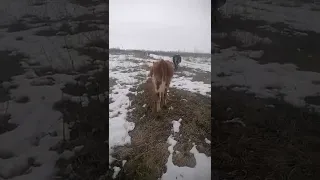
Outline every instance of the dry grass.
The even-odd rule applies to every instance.
[[[214,111],[213,116],[215,120],[213,131],[212,148],[212,165],[220,179],[275,179],[279,180],[284,179],[318,179],[320,170],[320,157],[318,153],[320,145],[320,116],[310,111],[294,107],[279,100],[267,99],[259,99],[241,92],[234,92],[230,90],[222,90],[218,88],[213,88],[213,107]],[[221,123],[232,118],[239,118],[245,123],[245,127],[235,123]],[[265,106],[270,104],[274,105],[274,108]]]
[[[80,103],[67,100],[63,100],[55,104],[54,108],[62,112],[64,121],[69,128],[70,126],[70,140],[64,142],[54,149],[58,152],[62,152],[64,150],[72,150],[78,146],[83,146],[83,149],[76,153],[75,156],[70,159],[60,159],[56,165],[60,170],[57,175],[63,178],[82,180],[95,180],[105,175],[108,169],[109,161],[108,147],[109,125],[107,120],[109,115],[108,112],[108,101],[100,99],[91,99],[87,107],[83,107]],[[97,72],[93,77],[95,78],[89,78],[89,76],[81,76],[76,79],[80,82],[77,84],[69,84],[62,90],[67,93],[80,96],[84,93],[88,94],[89,97],[103,93],[109,89],[108,82],[104,80],[107,76],[108,70],[107,68],[101,72]],[[87,82],[91,82],[89,86],[83,87]]]
[[[130,146],[120,147],[116,148],[114,156],[120,160],[128,160],[121,171],[120,171],[118,179],[137,179],[141,180],[146,179],[158,179],[166,170],[165,164],[169,155],[168,149],[167,139],[171,133],[172,126],[171,121],[182,119],[180,129],[180,133],[176,134],[175,138],[178,142],[175,149],[181,152],[174,155],[173,160],[176,165],[194,167],[195,165],[195,158],[189,152],[192,147],[193,142],[197,144],[198,150],[207,154],[210,155],[210,146],[203,141],[206,138],[210,139],[211,135],[211,111],[210,98],[196,94],[171,88],[168,104],[168,108],[163,110],[156,116],[152,113],[149,106],[144,106],[147,102],[146,92],[140,93],[136,96],[131,96],[132,104],[132,108],[136,108],[129,115],[129,119],[135,123],[135,129],[129,133],[132,139],[132,142]],[[143,91],[143,84],[137,88],[137,92]]]

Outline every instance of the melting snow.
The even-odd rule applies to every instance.
[[[281,64],[277,63],[261,64],[240,52],[234,47],[221,50],[221,53],[217,53],[212,56],[217,60],[212,62],[214,68],[212,74],[213,86],[225,86],[238,85],[233,90],[243,90],[249,93],[255,93],[258,97],[269,98],[275,98],[280,94],[284,94],[284,100],[290,103],[299,106],[307,105],[304,99],[307,96],[317,95],[320,90],[320,86],[313,82],[320,80],[320,73],[305,71],[299,71],[295,65],[291,64]],[[224,76],[218,76],[218,74],[224,74]]]
[[[182,119],[181,118],[177,121],[172,121],[173,127],[173,131],[174,133],[178,133],[179,131],[179,130],[181,123]]]
[[[112,176],[113,179],[115,179],[120,171],[122,169],[119,167],[114,166],[113,168],[114,170],[114,174]]]
[[[167,141],[170,145],[168,148],[168,150],[170,153],[168,160],[166,164],[167,170],[167,172],[163,174],[161,180],[171,180],[175,179],[186,180],[193,180],[197,179],[206,180],[210,180],[211,178],[211,157],[207,157],[204,153],[199,153],[198,151],[195,144],[193,147],[190,151],[194,156],[196,160],[196,165],[194,168],[186,167],[180,167],[173,164],[172,158],[174,151],[173,149],[177,142],[170,134]]]
[[[211,141],[206,138],[205,137],[205,141],[207,144],[211,144]]]

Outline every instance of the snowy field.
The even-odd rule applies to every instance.
[[[87,65],[92,58],[87,54],[78,51],[92,40],[94,35],[103,34],[105,30],[105,22],[99,18],[103,17],[107,7],[104,3],[90,4],[80,4],[65,0],[55,1],[5,0],[0,2],[0,10],[1,14],[0,23],[0,75],[0,132],[0,179],[20,180],[49,179],[54,178],[56,171],[56,161],[62,158],[67,159],[73,156],[75,151],[67,150],[62,153],[58,153],[54,150],[62,139],[68,140],[68,130],[67,125],[63,126],[63,116],[61,112],[53,110],[53,105],[63,98],[75,101],[79,99],[63,94],[62,89],[66,83],[76,84],[75,78],[81,75],[78,71],[79,68]],[[89,16],[94,10],[96,17]],[[86,73],[93,74],[94,70]]]
[[[268,98],[275,98],[279,95],[283,95],[286,102],[302,107],[309,105],[316,108],[320,107],[305,103],[305,97],[310,96],[318,95],[320,91],[320,86],[314,82],[318,82],[320,78],[320,73],[305,71],[299,71],[295,65],[291,64],[267,63],[269,64],[262,65],[253,59],[250,58],[250,54],[259,53],[259,51],[244,52],[238,51],[236,47],[231,47],[233,48],[224,49],[219,53],[212,56],[215,60],[213,64],[214,69],[213,71],[218,76],[213,76],[213,86],[229,86],[234,85],[233,91],[244,91],[248,93],[252,93],[257,95],[257,97]]]
[[[127,122],[127,113],[131,111],[130,106],[131,102],[127,94],[131,93],[136,95],[142,92],[137,92],[134,88],[145,82],[149,69],[154,61],[160,59],[170,59],[170,57],[162,56],[151,54],[145,58],[137,57],[133,54],[126,54],[116,55],[110,54],[109,73],[110,79],[114,79],[115,83],[110,88],[111,90],[109,96],[112,100],[109,106],[110,110],[109,115],[109,123],[110,131],[109,137],[110,159],[110,164],[115,160],[112,156],[115,147],[126,145],[131,143],[131,138],[128,133],[135,128],[135,122]],[[180,69],[189,68],[188,73],[181,70],[183,74],[175,74],[172,80],[171,87],[195,93],[198,93],[210,97],[209,92],[211,92],[211,85],[207,84],[202,81],[196,81],[192,80],[193,75],[200,72],[209,74],[205,77],[204,75],[203,79],[210,77],[211,71],[210,58],[200,58],[182,57],[182,61]],[[193,168],[176,166],[172,161],[173,146],[177,143],[172,135],[168,136],[167,142],[169,145],[168,150],[170,154],[166,163],[167,171],[163,174],[161,179],[201,179],[211,179],[210,170],[211,158],[202,153],[199,153],[197,149],[197,144],[194,144],[194,146],[190,151],[196,159],[196,166]],[[183,120],[173,120],[172,132],[175,133],[179,132],[179,127],[181,123],[183,126]],[[111,167],[114,171],[114,178],[123,167]],[[123,164],[127,161],[123,160]]]
[[[220,21],[212,26],[213,45],[215,52],[212,56],[212,96],[213,102],[212,107],[216,113],[212,115],[216,123],[216,131],[212,131],[212,157],[213,179],[317,179],[319,167],[318,154],[313,153],[313,148],[320,145],[319,127],[320,89],[320,75],[319,62],[320,54],[316,47],[319,47],[320,28],[317,18],[320,14],[318,1],[290,0],[271,1],[267,0],[227,0],[226,4],[222,7]]]
[[[235,86],[233,89],[237,91],[244,91],[248,93],[255,93],[257,97],[270,98],[276,98],[280,96],[288,103],[301,107],[307,106],[318,109],[320,104],[308,103],[305,99],[318,96],[320,92],[319,79],[320,81],[320,71],[311,66],[318,66],[318,53],[311,46],[316,46],[317,42],[309,42],[318,37],[316,33],[320,33],[320,27],[316,20],[320,13],[316,8],[319,8],[319,3],[304,3],[300,1],[281,1],[277,2],[265,1],[249,1],[237,0],[235,1],[229,1],[221,8],[221,12],[225,14],[226,18],[230,18],[230,22],[237,23],[239,27],[230,25],[235,29],[221,27],[217,26],[217,31],[213,34],[215,47],[223,46],[219,53],[213,55],[213,61],[212,80],[214,86]],[[254,25],[250,25],[250,30],[244,27],[248,26],[249,21]],[[229,36],[233,41],[223,39]],[[283,47],[279,52],[275,49],[279,47]],[[285,23],[281,26],[277,26],[277,23]],[[285,41],[291,37],[290,43]],[[229,42],[223,45],[222,41]],[[274,46],[274,49],[268,48]]]

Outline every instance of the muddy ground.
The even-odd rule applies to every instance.
[[[214,179],[295,179],[299,180],[304,179],[318,179],[319,175],[320,161],[320,156],[317,149],[320,147],[320,117],[318,113],[306,108],[298,108],[284,102],[281,98],[277,99],[261,99],[246,93],[233,91],[229,88],[223,87],[212,87],[212,116],[214,120],[212,132],[212,159]],[[320,72],[319,51],[318,51],[320,34],[314,32],[297,30],[290,27],[284,23],[270,23],[258,20],[251,20],[245,19],[239,16],[234,15],[229,18],[222,16],[219,24],[214,26],[213,31],[212,41],[222,49],[235,46],[241,50],[264,50],[263,57],[254,59],[260,63],[265,64],[274,62],[283,63],[292,63],[298,66],[299,70]],[[269,44],[262,42],[245,47],[240,40],[230,34],[235,30],[240,30],[253,33],[262,38],[268,38],[273,42]],[[319,97],[307,97],[307,103],[314,104],[318,104]],[[270,26],[277,31],[272,32],[260,26]],[[216,33],[227,33],[223,37],[215,36]],[[224,123],[228,120],[237,120],[233,123]]]

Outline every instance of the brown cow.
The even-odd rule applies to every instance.
[[[167,92],[169,88],[171,80],[173,76],[174,70],[173,63],[170,61],[159,60],[161,61],[154,62],[153,65],[150,70],[149,76],[151,76],[151,79],[153,86],[156,99],[156,112],[160,111],[162,105],[166,105],[167,101]]]

